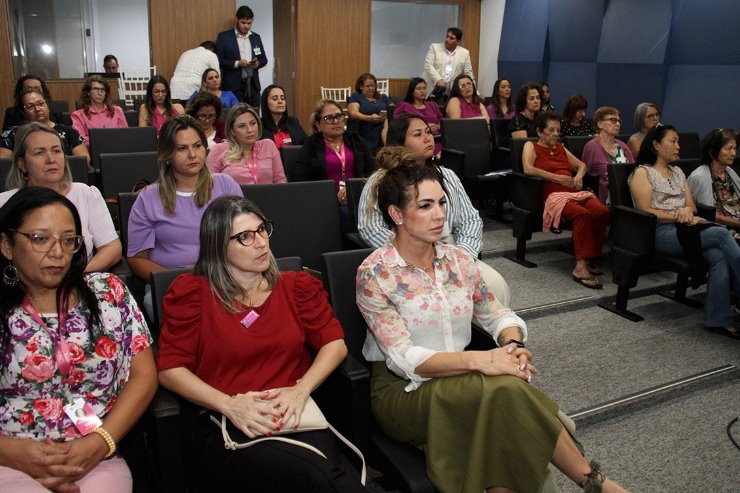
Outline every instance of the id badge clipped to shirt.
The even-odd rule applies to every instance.
[[[64,410],[77,429],[82,435],[86,435],[96,428],[102,426],[102,422],[99,417],[95,414],[91,406],[85,402],[84,398],[78,398],[64,406]]]

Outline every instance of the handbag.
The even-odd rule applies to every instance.
[[[294,415],[288,420],[283,428],[272,432],[274,436],[265,437],[254,439],[244,443],[238,443],[231,438],[227,428],[227,418],[222,414],[220,421],[216,416],[210,415],[210,420],[220,428],[224,442],[224,447],[229,450],[243,449],[268,440],[276,440],[305,448],[326,459],[325,454],[312,445],[284,436],[294,433],[307,431],[330,430],[335,436],[352,450],[360,459],[362,463],[361,474],[361,483],[365,486],[366,478],[366,466],[364,456],[358,448],[338,431],[328,422],[320,409],[310,395],[306,401],[299,425],[297,429],[293,429]]]

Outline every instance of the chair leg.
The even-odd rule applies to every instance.
[[[627,305],[629,297],[629,288],[624,286],[619,286],[616,297],[610,299],[606,299],[598,304],[598,306],[634,322],[639,322],[644,320],[644,318],[638,314],[627,310]]]
[[[538,265],[525,259],[526,251],[526,244],[527,240],[521,237],[517,239],[517,243],[516,252],[514,256],[510,255],[511,254],[504,255],[504,257],[523,266],[527,268],[534,268]]]
[[[703,303],[690,299],[686,295],[688,287],[688,277],[685,275],[678,275],[675,287],[673,293],[667,292],[658,292],[659,295],[669,298],[675,301],[693,308],[703,308]]]

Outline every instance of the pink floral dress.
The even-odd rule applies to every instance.
[[[54,335],[38,325],[21,306],[13,310],[8,317],[10,340],[2,361],[0,377],[0,432],[9,437],[20,438],[64,440],[78,438],[80,434],[62,409],[68,402],[66,390],[70,392],[73,399],[83,397],[101,419],[108,413],[129,377],[132,358],[151,345],[152,340],[140,310],[122,281],[112,274],[94,273],[86,276],[86,280],[98,299],[102,326],[94,328],[95,338],[91,339],[86,320],[89,310],[79,304],[70,310],[65,323],[67,340],[71,354],[70,382],[65,383],[55,360],[53,339],[57,339],[58,317],[40,315]]]

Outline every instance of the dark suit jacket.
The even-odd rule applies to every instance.
[[[317,132],[310,135],[302,147],[295,164],[292,181],[311,181],[327,179],[325,153],[325,147],[323,136]],[[377,168],[376,162],[364,139],[355,133],[345,132],[343,139],[345,144],[354,152],[354,177],[369,177]]]
[[[219,33],[216,43],[216,53],[218,57],[221,69],[222,85],[222,89],[231,91],[236,95],[239,90],[242,77],[242,68],[234,68],[235,62],[241,59],[239,48],[234,28],[229,30]],[[252,53],[249,59],[257,58],[260,65],[259,70],[267,64],[267,59],[261,37],[252,31],[248,37],[252,47]],[[260,91],[261,87],[258,75],[256,72],[252,80],[252,88],[258,92]]]

